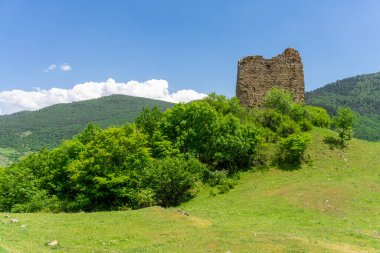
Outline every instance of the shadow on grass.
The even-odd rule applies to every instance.
[[[331,150],[336,149],[342,149],[346,147],[346,145],[339,140],[341,139],[332,136],[328,136],[324,138],[323,142],[328,145]]]
[[[301,169],[301,164],[288,163],[284,162],[279,162],[276,164],[278,167],[278,168],[284,171],[292,171],[296,170]]]

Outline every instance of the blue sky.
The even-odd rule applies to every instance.
[[[272,57],[280,53],[287,47],[294,47],[300,52],[304,63],[306,89],[311,90],[333,81],[358,74],[380,71],[380,1],[370,0],[271,1],[225,0],[160,1],[154,0],[124,1],[108,0],[100,1],[56,0],[0,0],[0,91],[16,89],[24,90],[59,88],[70,88],[77,84],[90,81],[104,82],[110,77],[119,82],[134,80],[141,82],[152,79],[163,79],[167,81],[171,92],[184,89],[191,89],[204,93],[215,92],[229,96],[235,96],[236,71],[238,59],[247,55],[260,55]],[[62,64],[70,65],[72,71],[60,71]],[[57,67],[52,71],[44,72],[52,63]]]

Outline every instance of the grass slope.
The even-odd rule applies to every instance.
[[[310,92],[306,92],[306,103],[312,105],[323,107],[328,111],[330,115],[335,113],[337,107],[349,107],[360,115],[359,120],[359,124],[356,126],[355,137],[372,141],[380,141],[380,72],[372,74],[360,75],[335,82]]]
[[[209,189],[202,189],[197,197],[181,206],[190,216],[183,215],[174,208],[166,209],[155,207],[132,211],[66,214],[12,214],[12,217],[19,219],[20,224],[0,223],[0,252],[48,252],[52,250],[43,244],[49,240],[57,240],[61,243],[54,252],[228,252],[379,252],[380,246],[380,155],[380,143],[371,143],[354,139],[349,143],[349,147],[343,150],[331,148],[324,142],[324,138],[334,134],[328,130],[317,129],[312,132],[314,139],[309,152],[314,164],[304,165],[298,170],[287,171],[274,168],[264,171],[242,173],[240,184],[227,194],[210,196]],[[10,218],[1,218],[4,222]]]
[[[5,167],[10,164],[11,164],[13,159],[15,159],[20,155],[15,149],[11,148],[1,148],[0,146],[0,167]]]
[[[51,148],[55,147],[60,143],[62,139],[69,139],[73,136],[81,131],[91,122],[96,124],[104,128],[113,125],[120,125],[129,122],[133,122],[143,107],[152,107],[156,106],[161,110],[171,107],[171,103],[150,99],[120,95],[112,95],[107,97],[66,104],[59,104],[44,108],[38,111],[30,112],[26,111],[4,116],[0,116],[0,148],[13,149],[12,154],[7,155],[0,151],[0,163],[8,163],[8,160],[15,160],[28,151],[36,151],[44,147]]]

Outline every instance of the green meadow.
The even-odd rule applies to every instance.
[[[241,173],[238,185],[227,193],[213,196],[211,188],[202,188],[196,197],[176,208],[152,207],[138,210],[86,213],[59,213],[10,214],[10,219],[2,213],[0,227],[0,253],[24,252],[189,252],[380,252],[380,143],[372,143],[355,139],[351,140],[346,148],[337,148],[326,142],[326,137],[336,135],[329,130],[315,128],[312,132],[313,140],[308,150],[311,161],[297,168],[272,168]],[[52,240],[58,240],[59,244],[52,247],[45,244]],[[19,223],[10,223],[11,218],[19,219]],[[179,209],[189,214],[184,215]]]
[[[12,158],[19,156],[19,154],[15,149],[7,147],[0,147],[0,167],[4,167],[12,163]]]

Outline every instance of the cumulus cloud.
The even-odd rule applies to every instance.
[[[46,72],[47,73],[55,70],[57,66],[55,64],[51,64],[49,67],[44,70],[44,72]]]
[[[72,69],[70,65],[66,63],[62,64],[60,67],[61,71],[66,72],[73,70]]]
[[[48,90],[38,89],[31,91],[15,90],[7,91],[0,91],[0,115],[13,113],[18,111],[27,110],[37,110],[47,106],[59,103],[67,103],[97,98],[114,94],[120,94],[148,98],[176,103],[181,102],[189,102],[194,100],[200,99],[208,95],[203,93],[199,93],[193,90],[182,90],[172,93],[169,92],[169,83],[165,80],[158,80],[154,79],[143,82],[131,81],[124,83],[119,83],[111,78],[104,82],[88,82],[75,85],[72,89],[52,88]]]

